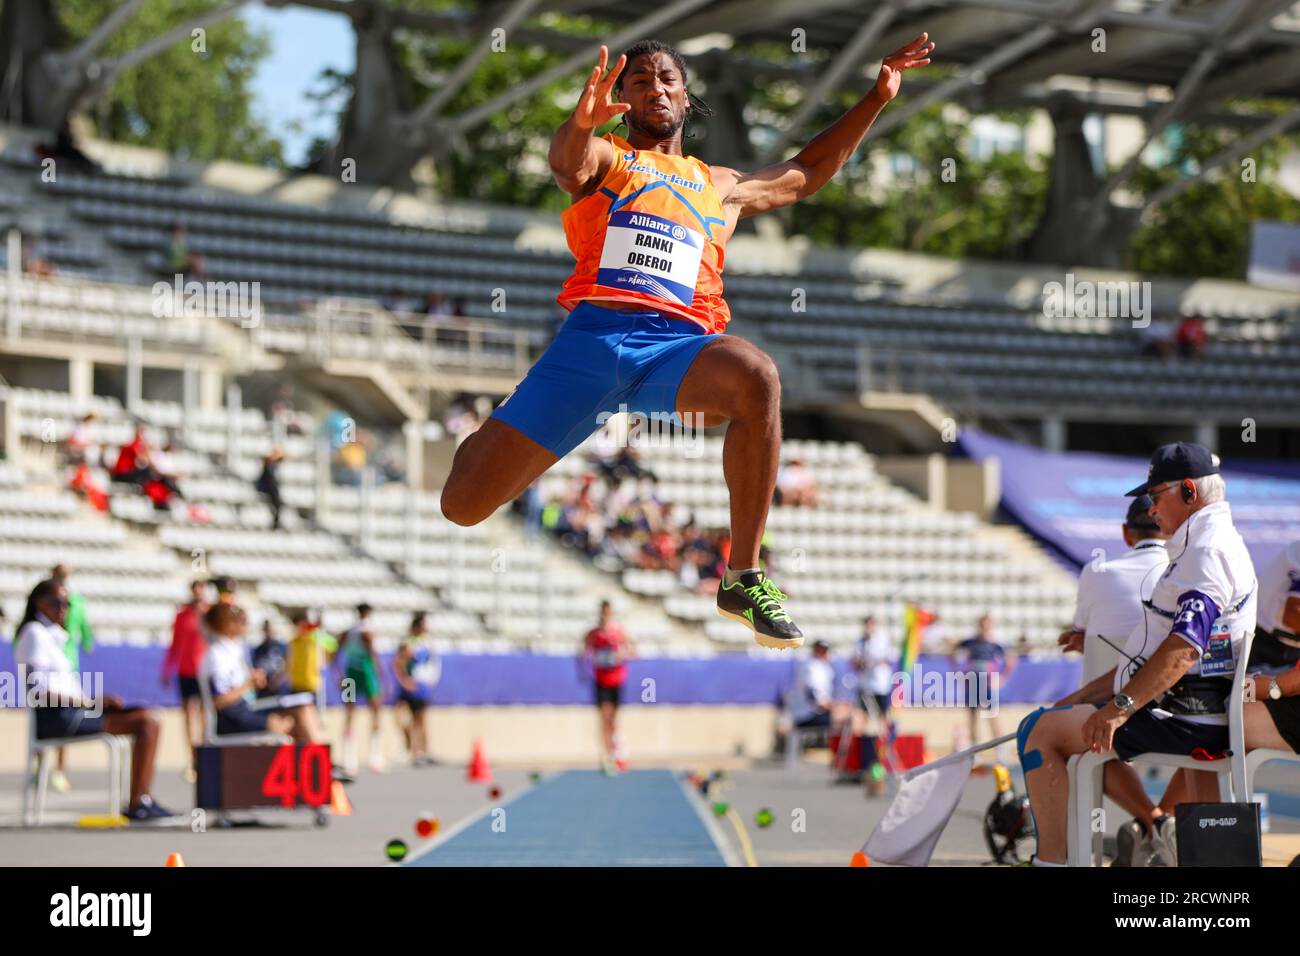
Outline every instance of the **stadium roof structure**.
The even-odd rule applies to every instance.
[[[656,9],[630,0],[516,0],[510,4],[474,5],[440,16],[439,27],[467,34],[544,10],[587,15],[620,24],[615,36],[596,41],[544,29],[516,29],[515,37],[572,54],[565,65],[446,122],[451,133],[459,136],[564,72],[586,69],[601,41],[614,47],[649,34],[691,50],[691,68],[731,89],[773,78],[801,80],[808,91],[763,155],[753,155],[741,115],[725,116],[729,98],[720,96],[723,152],[709,158],[742,166],[777,159],[802,134],[813,111],[833,92],[873,70],[880,58],[925,31],[938,42],[942,62],[959,68],[941,81],[909,78],[906,98],[877,121],[871,136],[878,139],[936,101],[956,102],[974,111],[1034,107],[1047,109],[1057,127],[1052,188],[1047,214],[1025,252],[1031,257],[1118,265],[1124,238],[1141,216],[1260,144],[1300,124],[1300,4],[1293,0],[877,0],[681,0]],[[1198,170],[1148,198],[1138,207],[1125,206],[1124,188],[1138,169],[1144,149],[1174,121],[1240,129],[1242,139]],[[1120,168],[1106,175],[1092,167],[1081,131],[1084,117],[1098,113],[1129,114],[1145,121],[1144,140]],[[729,53],[732,47],[764,43],[791,45],[797,40],[810,55],[805,62],[765,62]],[[1223,103],[1235,97],[1267,97],[1293,100],[1288,112],[1264,116]],[[438,95],[444,104],[470,75],[457,71]],[[1050,83],[1063,76],[1083,82]]]

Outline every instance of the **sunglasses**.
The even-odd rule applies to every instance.
[[[1170,483],[1159,489],[1148,489],[1147,493],[1154,504],[1157,499],[1166,493],[1181,487],[1181,483]]]

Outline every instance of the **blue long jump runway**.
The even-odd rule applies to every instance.
[[[729,862],[695,801],[669,771],[635,771],[609,778],[596,771],[568,771],[547,779],[500,807],[494,807],[404,865],[439,867],[470,866],[725,866]]]

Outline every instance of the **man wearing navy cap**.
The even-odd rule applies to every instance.
[[[1142,616],[1142,602],[1149,598],[1159,573],[1168,563],[1165,547],[1165,536],[1149,513],[1152,503],[1146,494],[1132,498],[1120,533],[1128,550],[1119,555],[1089,562],[1079,574],[1075,612],[1071,627],[1062,632],[1057,642],[1067,650],[1084,653],[1084,669],[1081,691],[1100,678],[1108,677],[1121,661],[1120,651]],[[1111,682],[1108,678],[1105,682],[1105,697],[1109,699]],[[1090,697],[1084,696],[1073,702],[1086,702]]]
[[[1113,753],[1125,762],[1142,753],[1191,754],[1199,749],[1217,755],[1228,749],[1226,704],[1234,671],[1256,622],[1256,579],[1250,556],[1232,521],[1217,457],[1199,444],[1177,443],[1160,447],[1153,455],[1147,480],[1129,492],[1129,496],[1150,495],[1150,515],[1167,538],[1168,565],[1154,585],[1140,622],[1128,637],[1113,681],[1114,697],[1099,707],[1085,703],[1033,712],[1022,722],[1017,740],[1038,832],[1037,865],[1062,865],[1066,860],[1067,762],[1071,755],[1086,752]],[[1106,773],[1107,792],[1144,827],[1152,865],[1176,863],[1172,806],[1180,802],[1216,799],[1215,779],[1209,774],[1184,774],[1157,807],[1149,801],[1133,773]]]

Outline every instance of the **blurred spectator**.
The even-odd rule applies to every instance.
[[[494,404],[492,399],[484,395],[475,396],[463,395],[452,402],[442,420],[445,430],[455,438],[457,445],[466,437],[476,431],[491,414]]]
[[[518,500],[520,512],[524,522],[526,535],[531,539],[537,538],[541,534],[543,506],[539,479],[528,486]]]
[[[150,479],[149,462],[149,450],[144,422],[138,422],[131,440],[119,448],[117,459],[112,469],[112,475],[115,480],[140,484],[142,485]]]
[[[800,458],[793,458],[777,472],[775,500],[778,505],[792,506],[817,507],[819,499],[819,492],[813,475]]]
[[[1152,319],[1146,328],[1141,330],[1142,355],[1167,358],[1173,355],[1177,346],[1176,339],[1177,331],[1172,321],[1164,319]]]
[[[173,438],[169,434],[161,449],[155,449],[150,452],[150,465],[160,481],[168,482],[175,486],[181,477],[175,459],[176,446]]]
[[[265,685],[257,690],[257,697],[273,697],[289,693],[291,689],[288,676],[287,663],[287,649],[284,643],[276,639],[271,621],[263,620],[263,641],[252,650],[252,666],[265,674]]]
[[[467,316],[467,307],[466,300],[462,297],[458,297],[453,300],[451,313],[453,317],[463,318]]]
[[[43,703],[33,710],[37,738],[68,737],[106,733],[132,737],[132,764],[129,802],[124,814],[134,823],[175,816],[154,801],[150,795],[160,728],[154,713],[142,707],[127,707],[121,698],[110,694],[97,701],[86,696],[81,682],[72,670],[66,652],[68,637],[63,628],[68,604],[66,589],[54,579],[39,581],[28,597],[25,613],[19,627],[14,653],[14,662],[25,670],[29,687]]]
[[[398,703],[408,711],[408,719],[402,724],[399,711],[399,721],[412,766],[430,765],[434,762],[429,754],[427,727],[427,708],[431,701],[432,690],[440,678],[441,665],[428,636],[427,612],[420,611],[414,614],[408,631],[393,660],[393,671],[398,684]]]
[[[67,594],[67,605],[66,616],[63,627],[69,637],[65,649],[72,672],[80,673],[80,656],[83,651],[89,653],[94,647],[93,636],[87,615],[85,600],[81,595],[73,592],[68,581],[70,570],[66,564],[60,563],[52,568],[50,578],[64,588]],[[66,776],[65,748],[59,747],[57,754],[57,766],[50,779],[50,785],[60,792],[66,792],[71,788]]]
[[[205,274],[203,259],[190,251],[186,225],[178,221],[173,223],[166,251],[167,269],[173,274],[202,279]]]
[[[306,609],[297,609],[289,615],[294,628],[294,635],[287,648],[286,665],[291,692],[310,692],[320,697],[322,689],[322,674],[327,664],[333,660],[338,648],[338,641],[322,628]]]
[[[801,660],[796,668],[796,677],[790,700],[790,710],[796,728],[830,727],[831,721],[835,680],[833,666],[830,662],[830,647],[827,642],[820,640],[814,642],[812,655]]]
[[[869,614],[863,621],[863,629],[851,663],[858,676],[859,704],[864,711],[876,714],[887,727],[892,695],[894,667],[898,656],[897,650],[887,632],[879,628],[876,618]],[[882,727],[880,732],[885,733],[886,728]]]
[[[617,712],[628,673],[627,661],[635,656],[633,645],[623,629],[614,621],[612,603],[608,600],[602,600],[599,606],[597,626],[588,632],[584,639],[581,670],[590,669],[595,686],[595,700],[600,716],[603,743],[602,768],[608,773],[614,770],[625,771],[628,765],[617,727]]]
[[[93,635],[87,615],[85,599],[79,594],[71,591],[69,582],[70,570],[68,565],[61,563],[54,566],[50,577],[67,590],[68,606],[63,626],[69,637],[66,651],[72,671],[80,671],[80,654],[92,652],[94,646]]]
[[[144,422],[138,422],[131,441],[121,447],[112,470],[113,481],[137,484],[153,504],[156,510],[169,510],[173,499],[184,501],[174,474],[170,475],[163,473],[155,464],[155,460],[160,458],[164,466],[174,471],[170,452],[156,453],[152,451],[147,440]],[[199,522],[210,520],[202,508],[196,505],[189,508],[189,519]]]
[[[388,441],[382,447],[376,459],[377,471],[377,478],[379,482],[401,482],[405,481],[404,453],[398,441]]]
[[[262,469],[254,485],[256,491],[266,497],[272,516],[272,530],[279,530],[281,526],[281,514],[283,503],[278,478],[278,467],[285,457],[281,449],[273,447],[263,459]]]
[[[436,292],[431,292],[427,297],[424,311],[427,316],[434,319],[447,318],[449,314],[444,297],[440,294]]]
[[[1176,338],[1179,354],[1185,358],[1192,358],[1200,356],[1204,352],[1207,342],[1207,335],[1204,322],[1198,315],[1185,316],[1177,328]]]
[[[287,383],[281,387],[277,396],[272,402],[270,412],[273,438],[278,444],[287,435],[304,435],[304,429],[293,402],[293,386]]]
[[[332,477],[333,483],[353,487],[361,487],[363,475],[367,459],[365,446],[360,442],[353,441],[341,446],[336,453]]]
[[[196,759],[194,750],[202,741],[204,732],[201,693],[198,682],[199,667],[207,646],[202,623],[208,608],[208,584],[196,579],[190,585],[190,600],[179,608],[173,622],[171,643],[165,655],[162,668],[162,686],[168,687],[173,676],[178,679],[187,741],[191,749],[190,764],[186,772],[186,779],[192,783],[196,776]]]
[[[65,454],[69,464],[77,465],[82,463],[93,464],[99,463],[99,450],[94,442],[92,425],[98,419],[94,413],[87,413],[77,423],[65,442]]]
[[[217,594],[217,603],[222,604],[234,604],[236,600],[237,585],[233,578],[223,575],[213,577],[213,585]]]
[[[355,705],[359,699],[364,698],[371,713],[371,730],[368,749],[369,767],[373,772],[381,772],[384,768],[380,714],[383,700],[382,671],[375,644],[376,636],[371,618],[373,608],[364,602],[356,606],[357,621],[343,636],[337,661],[343,674],[342,689],[344,717],[343,763],[347,773],[356,773],[358,757],[353,727]]]
[[[24,273],[32,277],[41,278],[51,277],[56,274],[57,270],[52,262],[38,253],[33,242],[27,237],[23,237],[21,244],[21,260]]]
[[[55,160],[57,170],[62,169],[89,175],[100,173],[100,166],[80,150],[75,141],[70,120],[65,119],[57,132],[52,144],[36,144],[35,151],[39,159],[50,158]]]
[[[76,466],[72,477],[69,483],[69,488],[73,491],[84,495],[89,503],[99,511],[106,513],[109,509],[108,493],[95,478],[88,464],[82,462]]]
[[[419,314],[424,312],[425,305],[417,297],[399,289],[394,289],[383,301],[384,308],[390,312],[402,314]]]
[[[996,707],[1000,685],[1011,675],[1007,656],[1001,644],[995,640],[992,617],[986,613],[979,618],[977,634],[958,643],[951,659],[953,669],[963,675],[973,675],[973,681],[968,677],[957,684],[965,690],[965,698],[957,704],[968,708],[970,744],[978,743],[977,720],[982,711],[989,723],[991,739],[1001,736]]]

